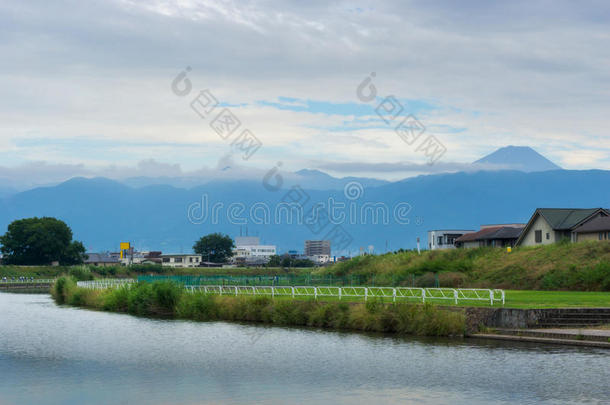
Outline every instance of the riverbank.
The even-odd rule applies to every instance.
[[[78,287],[72,278],[60,277],[50,291],[56,303],[98,310],[130,314],[138,316],[159,317],[200,321],[228,321],[253,322],[286,326],[309,326],[329,329],[380,332],[424,336],[463,336],[465,332],[465,316],[462,310],[441,309],[431,304],[420,305],[403,303],[389,304],[373,300],[363,303],[344,303],[273,299],[268,297],[235,297],[212,295],[199,292],[187,293],[181,285],[170,282],[140,283],[115,289],[95,290]]]

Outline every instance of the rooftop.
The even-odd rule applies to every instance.
[[[88,263],[119,263],[119,260],[105,253],[87,253],[85,254],[89,257],[83,262]]]
[[[520,234],[524,227],[504,226],[490,226],[485,228],[484,228],[477,232],[468,233],[463,235],[456,240],[456,242],[463,242],[480,240],[503,239],[514,239],[518,238]]]
[[[600,210],[606,211],[602,208],[575,209],[557,208],[540,208],[535,211],[543,216],[552,228],[558,230],[569,230]]]
[[[610,231],[610,217],[598,217],[576,228],[574,232],[580,233],[591,232]]]

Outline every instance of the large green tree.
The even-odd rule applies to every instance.
[[[52,217],[17,219],[9,224],[7,232],[0,237],[1,250],[4,264],[29,265],[47,265],[56,260],[63,265],[81,264],[85,258],[85,248],[81,242],[72,240],[73,235],[71,230],[65,222]]]
[[[205,261],[209,260],[215,263],[223,263],[233,256],[233,249],[235,246],[232,238],[227,235],[219,233],[213,233],[204,236],[195,243],[193,247],[194,252],[202,255]]]

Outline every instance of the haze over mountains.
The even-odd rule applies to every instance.
[[[290,249],[302,250],[304,239],[321,239],[338,226],[348,235],[342,239],[343,249],[335,249],[334,254],[353,254],[361,247],[374,246],[376,252],[401,248],[413,248],[419,236],[425,246],[427,229],[452,228],[478,229],[480,224],[525,222],[536,207],[610,207],[610,191],[610,171],[593,170],[577,171],[549,169],[554,165],[531,149],[510,147],[483,158],[497,165],[526,165],[525,170],[488,170],[420,176],[396,182],[351,177],[338,179],[316,170],[297,171],[299,178],[287,176],[281,188],[266,186],[259,180],[214,181],[193,187],[158,184],[134,186],[103,178],[75,178],[54,186],[36,188],[0,199],[0,229],[4,229],[14,219],[33,216],[55,216],[65,221],[72,227],[76,238],[82,240],[90,251],[116,250],[120,241],[132,241],[138,249],[155,249],[167,252],[189,252],[196,238],[211,232],[223,232],[233,236],[246,232],[260,236],[263,242],[276,245],[284,252]],[[282,202],[301,201],[306,215],[314,203],[321,203],[327,211],[332,204],[335,208],[334,223],[317,224],[299,223],[295,216],[290,222],[288,213],[278,209]],[[535,168],[543,171],[524,171],[528,168]],[[265,209],[269,217],[265,222]]]

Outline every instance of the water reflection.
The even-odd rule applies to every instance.
[[[343,333],[306,329],[243,325],[218,322],[208,323],[156,320],[56,306],[47,296],[0,294],[0,404],[70,404],[93,403],[161,404],[254,403],[266,404],[287,403],[388,403],[411,402],[424,404],[543,403],[602,403],[610,397],[609,381],[610,369],[608,352],[600,349],[457,339],[423,339],[388,337],[383,335]]]

